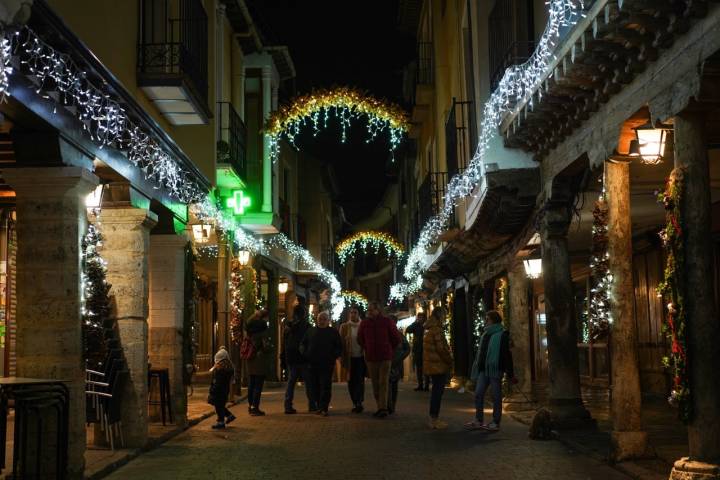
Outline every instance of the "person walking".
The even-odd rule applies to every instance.
[[[260,310],[254,314],[249,320],[246,326],[246,331],[247,337],[246,344],[241,347],[241,356],[246,357],[246,364],[249,378],[248,385],[248,402],[249,406],[248,410],[251,416],[264,416],[265,414],[259,407],[265,378],[268,370],[270,361],[269,356],[271,349],[270,339],[268,335],[268,327],[267,320],[268,314],[267,310]]]
[[[495,310],[486,312],[486,325],[480,340],[480,345],[473,364],[470,378],[476,382],[475,399],[475,407],[476,411],[474,420],[465,424],[465,428],[472,430],[482,429],[494,432],[499,430],[502,411],[502,379],[504,374],[514,385],[518,382],[514,375],[513,361],[510,347],[509,332],[503,328],[501,315]],[[483,420],[484,412],[484,397],[489,387],[491,389],[493,404],[493,421],[486,425]]]
[[[432,383],[431,392],[429,425],[431,429],[442,429],[447,427],[447,423],[440,421],[439,416],[442,398],[448,375],[452,372],[453,358],[443,330],[443,324],[445,320],[445,312],[443,308],[439,307],[433,310],[425,325],[425,332],[423,340],[423,369],[425,374],[429,375]]]
[[[385,418],[388,414],[388,401],[389,375],[394,349],[400,342],[400,336],[397,329],[387,317],[383,316],[381,308],[378,302],[371,302],[368,307],[368,317],[361,322],[358,332],[358,342],[362,347],[372,384],[374,396],[377,404],[377,410],[373,415],[378,418]]]
[[[416,319],[406,330],[406,334],[413,334],[412,350],[413,360],[413,364],[416,372],[418,385],[414,390],[417,391],[429,391],[429,377],[423,373],[423,348],[424,326],[426,318],[426,314],[421,312],[416,315]]]
[[[405,336],[398,330],[401,340],[401,341],[395,349],[391,365],[389,377],[390,390],[388,404],[388,413],[391,414],[395,413],[398,395],[399,381],[404,377],[404,361],[410,353],[410,346]],[[390,319],[397,328],[398,318],[394,315],[390,315]]]
[[[236,418],[226,407],[230,390],[231,381],[234,375],[234,367],[230,359],[229,353],[223,345],[214,356],[214,366],[209,370],[212,374],[208,398],[208,403],[214,406],[217,417],[217,422],[210,428],[217,429],[224,429],[227,423],[233,422]]]
[[[305,389],[308,402],[308,411],[316,411],[318,408],[312,394],[312,390],[307,386],[308,372],[307,360],[300,352],[300,345],[306,333],[311,326],[308,320],[306,311],[303,305],[299,304],[294,307],[292,316],[289,322],[285,325],[284,334],[284,357],[288,375],[287,384],[284,402],[284,408],[285,414],[296,414],[297,412],[293,406],[295,387],[300,377],[305,383]]]
[[[341,359],[342,373],[342,377],[348,384],[348,388],[351,400],[353,404],[352,413],[361,413],[364,409],[363,404],[364,400],[365,380],[367,369],[363,355],[362,348],[358,342],[358,333],[361,321],[359,311],[356,307],[351,307],[348,311],[348,320],[340,326],[340,334],[343,341],[343,354]]]
[[[317,403],[317,413],[327,417],[332,393],[332,379],[336,361],[342,355],[342,340],[337,330],[330,325],[330,315],[324,311],[318,315],[315,327],[309,328],[301,342],[300,351],[309,360],[309,378]]]

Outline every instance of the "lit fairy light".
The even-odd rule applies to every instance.
[[[384,249],[388,257],[399,259],[403,256],[405,250],[401,244],[392,236],[385,232],[371,231],[358,232],[343,240],[336,246],[336,252],[341,264],[345,264],[348,258],[353,256],[359,251],[366,251],[369,249],[375,253],[380,253],[381,249]]]
[[[402,301],[402,297],[416,293],[422,288],[422,277],[429,266],[425,261],[428,248],[435,243],[445,229],[459,200],[471,195],[481,179],[484,171],[484,159],[491,140],[497,135],[502,121],[506,116],[517,112],[518,106],[527,104],[532,107],[534,94],[541,95],[538,87],[549,73],[549,66],[555,58],[554,51],[560,36],[560,29],[574,25],[583,16],[584,0],[549,0],[547,3],[549,11],[549,18],[544,32],[532,56],[524,64],[508,67],[496,89],[484,105],[478,145],[473,157],[465,171],[452,177],[448,184],[442,208],[437,215],[429,219],[422,229],[418,241],[409,254],[403,274],[406,282],[396,284],[391,287],[390,298]]]
[[[277,234],[264,239],[257,238],[247,233],[236,220],[235,216],[220,208],[208,197],[202,201],[191,205],[191,211],[202,221],[206,223],[214,222],[219,228],[226,232],[232,232],[232,238],[238,248],[250,251],[254,254],[268,254],[274,249],[282,250],[295,259],[307,270],[315,272],[328,287],[330,291],[331,313],[333,320],[339,320],[345,305],[345,301],[341,294],[341,285],[333,273],[323,267],[321,263],[315,259],[309,251],[295,243],[283,234]]]
[[[13,69],[10,65],[11,55],[11,44],[7,38],[1,38],[0,41],[0,103],[6,102],[9,95],[9,76],[13,73]]]
[[[340,292],[347,305],[354,305],[361,308],[365,311],[367,311],[368,305],[368,299],[361,293],[356,291],[350,290],[344,290]]]
[[[142,171],[145,177],[159,187],[166,189],[170,195],[185,203],[200,200],[205,194],[192,175],[163,150],[157,141],[135,124],[118,101],[106,93],[105,89],[94,84],[85,72],[73,60],[70,55],[60,52],[45,42],[30,28],[25,27],[4,37],[0,46],[0,63],[3,67],[0,76],[0,97],[7,96],[8,76],[12,71],[8,65],[10,56],[14,56],[35,86],[37,94],[47,99],[53,99],[79,120],[88,136],[101,148],[108,147],[116,148],[126,153],[128,160]]]
[[[409,129],[409,123],[405,111],[398,106],[367,95],[357,89],[346,87],[318,90],[295,99],[292,104],[282,107],[271,115],[268,121],[267,136],[269,140],[271,157],[274,162],[279,158],[280,148],[280,141],[283,136],[296,148],[295,140],[303,128],[309,126],[317,136],[321,129],[327,128],[329,117],[334,116],[338,119],[341,129],[341,141],[345,143],[352,120],[366,117],[368,134],[367,143],[373,140],[382,132],[388,130],[391,151],[395,150],[402,140],[403,136]]]

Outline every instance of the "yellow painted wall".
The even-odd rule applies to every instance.
[[[215,183],[215,120],[211,118],[208,125],[174,127],[169,124],[137,85],[136,76],[137,47],[139,26],[138,17],[138,2],[134,0],[48,0],[49,4],[72,30],[116,77],[138,102],[176,142],[211,182]],[[208,19],[208,100],[210,111],[215,112],[214,47],[215,43],[214,24],[216,0],[205,0],[204,4]]]

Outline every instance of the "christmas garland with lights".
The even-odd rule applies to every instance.
[[[485,321],[486,309],[485,305],[482,299],[478,301],[475,310],[475,315],[473,321],[473,332],[474,344],[476,351],[480,348],[480,342],[485,325]]]
[[[368,299],[361,293],[356,291],[350,290],[342,290],[341,295],[345,301],[346,305],[360,307],[363,311],[367,311],[368,305]]]
[[[106,339],[112,330],[111,305],[109,293],[111,286],[106,280],[107,268],[105,260],[100,256],[98,249],[102,244],[102,236],[96,224],[89,224],[87,232],[82,241],[81,275],[82,287],[82,331],[84,354],[88,368],[98,369],[105,360],[107,352]]]
[[[663,359],[663,365],[672,372],[673,385],[669,403],[678,407],[680,419],[687,424],[692,418],[692,406],[690,384],[688,373],[687,324],[685,305],[684,260],[683,233],[681,211],[682,193],[684,186],[683,171],[675,168],[667,181],[666,190],[658,195],[658,201],[663,204],[666,212],[666,224],[660,235],[664,245],[666,257],[663,281],[659,285],[657,289],[658,294],[663,300],[666,306],[666,315],[663,330],[671,343],[671,353]]]
[[[368,95],[358,89],[347,87],[335,87],[337,88],[316,90],[311,93],[297,97],[291,104],[282,107],[271,115],[268,121],[266,134],[270,140],[271,157],[274,161],[279,158],[280,140],[283,134],[296,149],[295,139],[304,126],[311,125],[315,135],[323,128],[327,128],[329,117],[334,116],[339,120],[342,131],[341,142],[345,142],[347,138],[347,131],[353,119],[358,119],[363,116],[367,118],[368,142],[374,139],[382,130],[388,130],[390,137],[390,150],[394,151],[401,141],[403,136],[409,129],[409,122],[406,113],[401,107]]]
[[[508,299],[508,292],[509,288],[508,281],[506,277],[499,278],[499,283],[497,289],[497,302],[496,309],[502,318],[502,322],[505,328],[509,330],[510,328],[509,304]]]
[[[584,0],[548,0],[548,23],[531,57],[523,64],[509,67],[505,72],[498,86],[484,105],[477,150],[465,171],[452,177],[448,183],[441,211],[430,219],[422,228],[417,242],[410,252],[403,274],[405,281],[391,286],[391,297],[397,300],[400,295],[412,295],[421,289],[423,284],[422,276],[429,266],[426,262],[428,248],[437,242],[453,214],[457,202],[473,193],[483,177],[484,171],[484,159],[489,148],[490,142],[499,133],[499,127],[506,116],[517,112],[518,106],[527,103],[532,107],[532,99],[538,88],[549,74],[552,62],[556,60],[555,49],[560,38],[560,30],[573,25],[583,16]]]
[[[355,255],[359,249],[364,252],[370,249],[377,254],[383,248],[389,258],[400,259],[404,253],[404,248],[394,237],[387,233],[376,231],[362,231],[354,234],[338,243],[336,247],[336,253],[342,265],[346,263],[347,259]]]
[[[590,292],[590,302],[588,314],[588,325],[587,340],[597,340],[607,335],[612,323],[612,315],[610,301],[612,282],[613,277],[609,269],[608,234],[608,206],[603,193],[596,202],[593,211],[592,242],[592,248],[590,264],[593,285]]]
[[[230,303],[230,325],[231,339],[236,345],[240,345],[243,337],[243,319],[242,317],[245,305],[242,287],[244,278],[239,261],[233,259],[231,266],[229,289]]]

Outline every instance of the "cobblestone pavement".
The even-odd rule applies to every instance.
[[[618,480],[629,478],[609,467],[573,451],[555,441],[532,441],[527,438],[527,427],[506,416],[500,433],[465,432],[461,424],[470,419],[473,410],[471,396],[446,390],[441,417],[450,423],[448,430],[434,431],[427,429],[426,420],[429,393],[412,391],[410,386],[401,386],[397,414],[382,421],[371,417],[371,408],[361,415],[352,414],[345,385],[336,384],[331,415],[325,418],[303,413],[292,416],[284,415],[282,409],[282,392],[276,389],[264,392],[262,408],[268,413],[267,417],[249,417],[245,403],[231,409],[239,418],[224,431],[210,430],[215,418],[203,422],[156,449],[131,462],[107,478],[114,479],[314,479],[386,479],[390,480],[419,479],[579,479]],[[302,412],[307,405],[303,402],[295,406]]]

